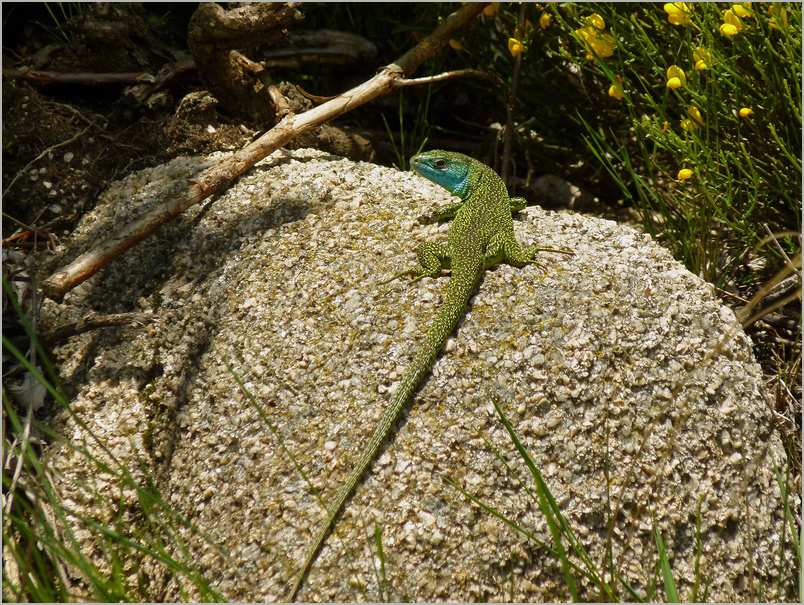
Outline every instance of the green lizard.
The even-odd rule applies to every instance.
[[[411,398],[459,321],[474,289],[486,269],[503,260],[516,267],[532,264],[545,268],[533,259],[538,251],[549,251],[573,254],[567,251],[533,247],[522,248],[515,239],[511,212],[523,208],[525,204],[521,198],[509,198],[505,185],[492,169],[464,154],[435,150],[411,158],[412,169],[460,198],[460,202],[444,206],[435,213],[438,219],[455,217],[448,234],[448,244],[422,242],[417,251],[420,266],[400,272],[385,282],[410,274],[416,275],[414,281],[423,277],[437,277],[443,269],[451,269],[451,278],[444,301],[411,364],[394,393],[369,442],[348,479],[339,492],[334,505],[328,511],[329,517],[309,549],[303,565],[299,571],[290,595],[291,602],[349,496],[373,460],[382,443],[387,437],[405,405]]]

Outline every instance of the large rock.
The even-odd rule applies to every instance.
[[[549,544],[553,541],[538,507],[484,443],[489,438],[521,477],[530,477],[492,407],[487,390],[495,394],[575,532],[601,571],[609,543],[615,569],[643,596],[654,579],[657,557],[654,527],[660,531],[681,597],[689,600],[696,577],[696,512],[700,503],[700,574],[710,600],[795,599],[795,569],[786,522],[771,456],[785,473],[786,456],[772,423],[760,369],[732,312],[719,304],[711,286],[687,271],[648,236],[608,221],[527,208],[514,224],[520,243],[573,249],[574,257],[542,253],[547,271],[501,265],[487,272],[460,326],[381,454],[353,496],[314,564],[301,600],[378,600],[374,524],[381,528],[389,598],[421,601],[564,600],[570,597],[558,560],[477,506],[441,478],[448,477]],[[111,450],[136,469],[135,453],[149,461],[166,501],[231,554],[228,561],[197,535],[185,534],[192,558],[217,590],[230,600],[272,601],[285,598],[292,575],[284,560],[298,567],[325,514],[280,444],[280,438],[327,500],[335,497],[442,302],[449,277],[379,284],[391,274],[414,263],[420,240],[444,240],[449,226],[417,220],[448,199],[446,192],[415,175],[308,151],[270,156],[213,203],[195,208],[66,297],[64,304],[47,303],[43,323],[65,323],[91,308],[100,313],[152,309],[157,319],[151,326],[83,335],[57,350],[64,378],[77,392],[71,406]],[[69,259],[121,221],[158,201],[211,162],[194,158],[136,174],[113,186],[75,235],[59,262]],[[53,465],[110,493],[116,486],[67,448],[53,451]],[[274,435],[225,367],[224,359],[237,371],[278,433]],[[178,587],[154,570],[151,579],[165,599],[180,599]],[[576,574],[582,599],[597,600],[600,592]],[[122,497],[136,526],[136,494],[123,492]],[[65,416],[57,426],[68,436],[78,433]],[[82,545],[91,554],[97,547],[88,536]]]

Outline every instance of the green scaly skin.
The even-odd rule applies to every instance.
[[[349,496],[371,463],[405,406],[410,400],[463,315],[472,292],[486,269],[495,264],[504,261],[516,267],[532,264],[543,267],[533,259],[538,251],[570,252],[537,247],[522,248],[515,239],[511,212],[524,207],[524,199],[509,197],[504,183],[492,169],[463,154],[444,151],[430,151],[411,158],[412,169],[461,198],[461,202],[442,207],[436,214],[439,219],[454,217],[448,236],[448,245],[424,241],[417,250],[420,266],[399,273],[387,281],[412,273],[416,278],[437,277],[443,269],[451,269],[451,278],[445,298],[432,325],[379,422],[369,442],[329,511],[329,517],[310,548],[290,594],[292,601]]]

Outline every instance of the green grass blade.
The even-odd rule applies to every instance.
[[[380,600],[384,602],[387,600],[387,578],[386,573],[385,558],[382,543],[382,539],[381,530],[379,525],[375,520],[375,533],[375,544],[380,562],[380,577],[378,581]]]
[[[659,554],[659,558],[664,584],[667,602],[672,603],[681,603],[666,554],[664,544],[657,526],[654,529],[656,543]]]
[[[558,511],[558,507],[543,480],[538,470],[516,435],[495,398],[488,393],[504,425],[516,447],[529,469],[536,482],[539,506],[552,534],[554,546],[558,557],[561,562],[566,581],[574,602],[579,602],[579,597],[572,572],[572,565],[564,548],[561,537],[561,531],[559,524],[553,516],[554,512]]]
[[[802,568],[801,543],[801,538],[797,532],[795,520],[789,506],[788,497],[788,482],[783,480],[782,476],[775,459],[772,449],[768,448],[771,458],[779,488],[781,492],[784,514],[790,529],[793,542],[799,576],[798,588],[799,602],[802,598],[802,580],[801,576]],[[784,553],[780,551],[780,568],[784,560]],[[788,471],[790,465],[788,463]],[[804,532],[804,527],[801,531]]]

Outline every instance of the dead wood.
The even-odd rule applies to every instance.
[[[188,52],[176,52],[176,61],[164,66],[149,83],[143,83],[133,86],[126,90],[126,94],[130,96],[138,103],[145,103],[148,98],[162,90],[176,88],[185,85],[197,77],[197,67]]]
[[[3,79],[23,80],[41,85],[54,84],[69,84],[98,85],[113,84],[128,85],[146,82],[150,83],[154,82],[154,77],[147,73],[67,73],[47,71],[10,69],[2,71]]]
[[[263,78],[255,77],[252,69],[236,59],[256,56],[258,47],[286,45],[288,36],[287,26],[303,18],[296,2],[280,3],[250,3],[226,10],[216,3],[201,3],[193,14],[188,27],[188,43],[200,76],[205,86],[218,100],[223,110],[229,114],[268,124],[275,123],[276,117],[266,89],[271,82],[266,71]]]
[[[321,29],[323,30],[293,32],[289,32],[289,46],[267,50],[262,53],[261,62],[267,69],[301,70],[310,65],[346,66],[351,65],[370,65],[376,63],[377,49],[373,43],[354,33]]]
[[[392,64],[385,66],[370,80],[321,105],[302,114],[289,114],[265,134],[216,166],[209,169],[174,199],[153,208],[123,227],[114,235],[98,243],[71,263],[57,271],[42,283],[42,289],[46,296],[61,301],[65,294],[92,276],[127,250],[153,233],[162,225],[203,200],[226,189],[233,180],[243,174],[259,161],[298,136],[379,96],[390,93],[401,85],[404,77],[411,76],[421,63],[441,49],[481,11],[488,3],[471,3],[465,5],[449,17],[432,33]]]
[[[246,69],[252,72],[257,79],[262,83],[268,93],[271,104],[275,111],[278,118],[282,119],[291,112],[290,104],[276,85],[272,81],[268,72],[263,65],[252,61],[237,51],[233,50],[229,52],[232,60],[237,62]]]
[[[60,343],[73,336],[101,328],[116,326],[124,326],[141,327],[154,321],[155,317],[152,313],[139,313],[135,312],[104,315],[98,315],[91,311],[87,316],[76,322],[60,327],[42,335],[42,340],[50,346]]]

